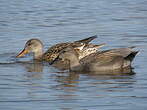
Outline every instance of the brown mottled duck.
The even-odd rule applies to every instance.
[[[54,61],[59,54],[61,50],[64,50],[62,49],[69,47],[67,46],[72,46],[73,48],[76,47],[80,47],[84,45],[86,47],[85,45],[93,45],[88,43],[97,37],[96,34],[95,36],[90,37],[80,40],[72,42],[61,43],[54,45],[48,49],[44,54],[43,49],[43,43],[38,39],[31,39],[27,41],[24,48],[16,57],[18,58],[24,56],[24,55],[30,53],[31,51],[34,55],[34,59],[37,60],[41,61],[45,61],[49,62],[49,63]],[[97,45],[96,49],[97,48],[100,47],[105,44],[100,44],[102,45]],[[92,52],[91,50],[91,54],[93,51],[95,52],[94,48]],[[75,48],[78,50],[81,50],[77,48]]]

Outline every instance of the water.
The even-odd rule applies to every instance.
[[[130,110],[145,110],[147,107],[146,103],[147,101],[147,75],[146,71],[147,59],[146,60],[147,52],[147,1],[145,0],[86,0],[33,0],[0,0],[0,78],[0,109],[3,110],[73,110]],[[77,40],[97,34],[99,37],[92,42],[96,44],[103,43],[108,43],[103,49],[133,46],[137,46],[137,50],[141,50],[140,51],[133,63],[135,75],[117,75],[113,76],[109,75],[101,76],[103,75],[85,74],[76,74],[62,71],[48,65],[49,64],[34,63],[31,61],[32,57],[28,56],[26,58],[18,59],[14,57],[19,51],[21,51],[26,41],[31,38],[38,38],[42,40],[46,49],[50,46],[60,42]]]

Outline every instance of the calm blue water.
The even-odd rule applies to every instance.
[[[4,0],[0,0],[0,78],[0,109],[3,110],[99,110],[143,110],[147,109],[147,68],[146,70],[147,61],[146,57],[147,55],[147,0],[69,0]],[[46,49],[50,46],[60,42],[71,41],[77,40],[97,34],[99,37],[92,42],[96,44],[103,43],[107,43],[107,46],[102,49],[132,46],[137,46],[137,50],[141,50],[140,51],[133,63],[135,75],[129,75],[105,76],[86,74],[77,74],[61,71],[51,66],[33,63],[29,61],[33,58],[29,56],[25,57],[27,58],[17,59],[14,57],[24,46],[25,42],[31,38],[38,38],[42,40]]]

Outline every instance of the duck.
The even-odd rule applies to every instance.
[[[63,49],[61,53],[59,55],[59,59],[61,59],[68,60],[70,65],[69,66],[69,70],[75,72],[100,72],[109,71],[121,70],[127,68],[131,68],[131,64],[136,55],[139,51],[135,51],[132,49],[136,47],[119,48],[106,50],[95,52],[97,53],[93,53],[89,55],[88,55],[81,59],[78,58],[78,54],[74,48],[72,47],[68,47],[64,49]]]
[[[77,56],[79,60],[93,53],[95,53],[102,50],[99,49],[105,45],[105,43],[103,43],[98,45],[92,44],[88,44],[86,45],[84,44],[79,47],[74,47],[75,52],[76,50]],[[68,60],[60,58],[59,59],[59,55],[58,56],[55,60],[54,60],[51,62],[50,63],[52,66],[60,70],[68,70],[70,66],[68,65],[70,65]],[[62,49],[59,53],[60,54],[61,52],[62,54]]]
[[[74,48],[75,46],[76,50],[80,51],[81,49],[79,48],[84,47],[90,43],[88,42],[90,42],[96,38],[97,38],[97,35],[95,35],[84,39],[72,42],[59,43],[50,47],[45,53],[43,50],[43,43],[38,39],[33,38],[33,39],[28,40],[25,45],[23,50],[15,57],[18,58],[19,58],[24,56],[29,53],[33,53],[34,56],[33,57],[34,60],[43,61],[45,61],[49,63],[53,62],[57,57],[59,55],[60,51],[69,46],[73,47]],[[103,44],[100,44],[102,45],[99,45],[100,48]],[[98,49],[98,46],[97,47]]]

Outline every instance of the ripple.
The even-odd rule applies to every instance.
[[[27,13],[34,13],[38,11],[29,10],[27,11],[22,11],[20,12]]]
[[[54,110],[58,109],[69,110],[91,110],[95,109],[106,110],[122,110],[126,109],[131,110],[138,110],[147,108],[146,102],[147,80],[146,68],[147,62],[146,58],[147,54],[147,49],[145,48],[147,45],[147,25],[146,20],[147,2],[136,0],[133,1],[129,0],[118,1],[106,0],[91,0],[81,1],[69,0],[71,1],[63,0],[42,0],[44,1],[36,0],[29,1],[7,0],[2,0],[0,10],[1,14],[0,19],[0,47],[1,45],[0,55],[0,109],[9,110],[18,110],[23,109],[32,110],[34,109],[39,110],[43,109],[45,110],[49,109]],[[31,55],[23,58],[15,58],[19,47],[23,48],[22,42],[23,43],[30,38],[34,38],[36,37],[46,42],[45,47],[49,45],[53,45],[56,43],[64,41],[74,41],[77,39],[82,39],[83,37],[96,34],[101,36],[92,42],[96,44],[102,42],[108,43],[105,49],[132,46],[143,46],[136,48],[141,50],[141,54],[137,56],[133,63],[133,71],[137,74],[127,75],[102,75],[91,73],[83,73],[81,72],[77,73],[66,71],[62,71],[43,63],[37,63],[33,61]]]
[[[57,101],[55,100],[11,100],[9,101],[5,100],[7,101],[2,101],[0,100],[1,103],[8,102],[8,103],[12,102],[13,103],[17,103],[30,102],[44,102]]]
[[[111,20],[116,21],[128,21],[128,19],[118,18],[114,18]]]

